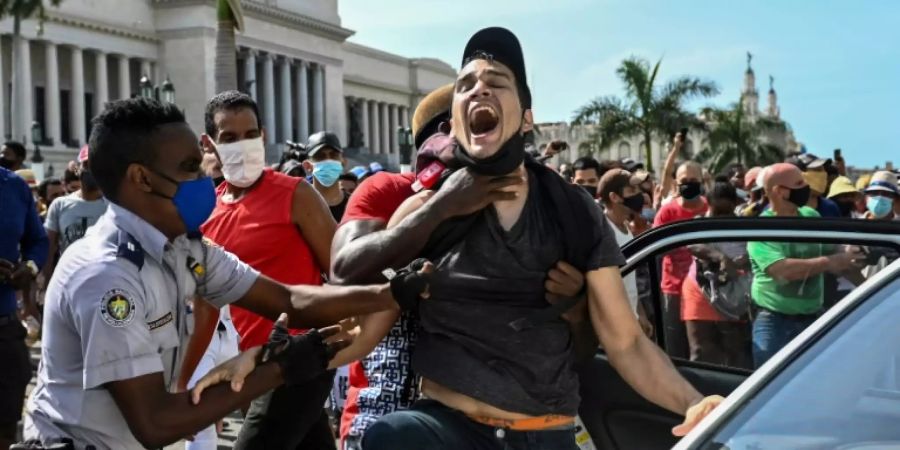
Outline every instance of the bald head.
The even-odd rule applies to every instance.
[[[700,182],[703,178],[703,169],[697,162],[691,161],[686,161],[679,166],[676,172],[676,179],[679,184],[682,184],[689,181],[695,181]]]

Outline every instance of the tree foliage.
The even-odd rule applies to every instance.
[[[652,66],[646,59],[631,57],[622,62],[616,72],[626,90],[624,98],[609,96],[595,98],[575,112],[573,123],[577,125],[593,124],[597,125],[587,141],[581,144],[580,153],[607,149],[620,139],[637,135],[643,136],[646,168],[652,171],[652,140],[654,136],[672,136],[684,127],[705,129],[704,123],[685,109],[684,104],[691,99],[717,95],[719,91],[716,83],[689,76],[682,76],[659,87],[657,81],[661,59]]]

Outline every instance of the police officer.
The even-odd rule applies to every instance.
[[[89,150],[93,173],[110,205],[96,225],[61,258],[46,293],[45,332],[37,386],[28,402],[25,436],[47,446],[64,438],[73,441],[71,448],[160,448],[198,431],[281,383],[298,384],[324,372],[328,359],[347,342],[330,336],[334,329],[292,337],[278,333],[280,345],[265,353],[254,348],[251,358],[253,369],[242,383],[213,385],[193,406],[186,393],[173,393],[179,370],[182,345],[188,340],[191,324],[186,302],[196,295],[219,307],[232,303],[274,320],[282,311],[287,313],[281,325],[309,328],[331,324],[349,316],[399,308],[394,296],[418,297],[426,278],[415,272],[396,277],[390,284],[350,287],[326,286],[284,286],[266,278],[222,249],[203,244],[197,231],[214,207],[215,194],[211,180],[202,174],[199,142],[176,106],[139,98],[113,102],[94,120]]]

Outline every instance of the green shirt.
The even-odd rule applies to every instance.
[[[821,310],[823,303],[824,278],[822,274],[811,276],[804,279],[793,281],[776,280],[767,273],[767,269],[773,264],[784,259],[807,259],[820,257],[828,252],[828,246],[815,243],[789,242],[764,242],[758,241],[748,243],[748,252],[754,277],[751,292],[754,302],[760,307],[784,314],[815,314]],[[808,207],[803,207],[798,210],[800,217],[820,217],[817,211]],[[766,209],[759,217],[772,217],[776,214],[770,209]]]

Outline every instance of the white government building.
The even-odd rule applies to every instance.
[[[15,69],[26,85],[18,99],[12,99],[12,18],[0,23],[0,136],[25,143],[32,158],[32,125],[37,121],[42,132],[38,143],[48,172],[60,177],[67,161],[74,159],[79,146],[87,142],[91,118],[99,112],[105,102],[139,95],[139,79],[146,74],[157,86],[168,77],[175,88],[176,101],[194,130],[202,133],[205,104],[214,93],[214,63],[217,25],[215,0],[66,0],[58,7],[47,7],[47,19],[41,27],[36,19],[22,21],[22,61]],[[341,136],[345,146],[358,148],[362,158],[397,164],[399,158],[398,127],[408,127],[414,106],[430,91],[455,79],[455,69],[442,61],[428,58],[410,59],[346,41],[355,32],[342,26],[336,0],[242,0],[245,30],[237,35],[238,86],[258,100],[267,135],[268,160],[277,160],[284,140],[303,142],[313,131],[330,130]]]

